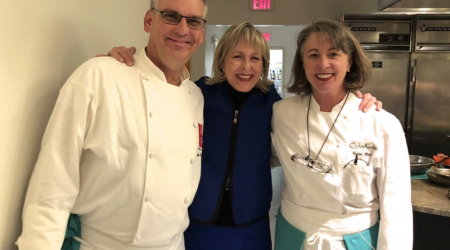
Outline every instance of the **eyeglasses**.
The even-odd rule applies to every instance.
[[[158,11],[161,15],[162,19],[164,23],[172,25],[176,25],[179,24],[182,18],[185,18],[188,27],[193,30],[199,30],[203,28],[207,20],[195,17],[190,17],[184,16],[174,12],[168,11],[161,11],[157,9],[153,8],[150,10]]]
[[[333,167],[332,163],[321,162],[316,160],[311,159],[309,156],[305,157],[300,156],[300,155],[296,153],[291,156],[291,160],[296,163],[300,165],[305,166],[316,172],[323,173],[329,173]]]

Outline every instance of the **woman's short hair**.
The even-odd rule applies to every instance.
[[[219,41],[214,54],[212,71],[213,75],[207,82],[207,84],[213,84],[225,81],[226,77],[222,69],[225,62],[226,57],[231,51],[234,48],[240,43],[246,43],[254,46],[255,50],[260,51],[262,58],[262,74],[255,87],[259,88],[262,92],[267,92],[273,83],[268,78],[268,74],[270,59],[270,51],[266,41],[261,32],[256,29],[253,25],[247,22],[238,23],[231,26],[227,29]]]
[[[297,39],[297,49],[292,68],[291,78],[289,86],[287,88],[288,92],[298,94],[303,93],[307,94],[312,93],[312,88],[306,76],[302,60],[304,45],[306,41],[312,34],[319,33],[330,39],[331,43],[338,49],[342,51],[350,57],[352,61],[352,64],[350,70],[346,75],[344,79],[344,85],[345,89],[351,91],[359,89],[363,87],[371,74],[372,65],[358,41],[347,27],[340,23],[330,20],[320,20],[314,22],[301,31]]]

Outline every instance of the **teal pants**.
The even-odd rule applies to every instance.
[[[80,247],[80,243],[74,239],[72,238],[75,236],[81,238],[81,228],[80,221],[78,215],[74,214],[71,214],[69,218],[66,230],[66,232],[63,244],[61,249],[64,250],[78,250]]]
[[[304,241],[306,237],[306,233],[305,233],[291,225],[283,216],[280,209],[276,218],[275,245],[275,250],[302,250]],[[345,245],[348,250],[372,250],[372,245],[376,250],[377,244],[378,235],[379,227],[378,221],[375,225],[370,228],[359,233],[352,234],[343,236],[344,241]]]

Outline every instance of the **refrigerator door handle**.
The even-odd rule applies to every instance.
[[[411,73],[410,80],[411,78],[411,83],[415,83],[416,81],[416,66],[412,66],[411,69]]]
[[[408,88],[407,101],[408,105],[406,111],[407,112],[406,117],[406,130],[405,132],[406,138],[408,145],[411,145],[412,141],[412,134],[414,123],[413,125],[414,115],[414,101],[416,82],[416,60],[412,60],[414,61],[411,61],[410,76],[409,78],[410,80]]]

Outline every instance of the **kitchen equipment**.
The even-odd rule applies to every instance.
[[[429,169],[426,173],[428,177],[428,179],[434,183],[446,186],[450,186],[450,179],[443,178],[437,175],[436,174],[436,173],[430,170]]]
[[[443,178],[448,179],[450,180],[450,169],[440,168],[436,166],[434,168],[430,168],[430,170],[437,174],[438,176]]]
[[[371,61],[373,66],[372,75],[362,90],[363,92],[370,93],[379,99],[383,102],[383,108],[397,117],[406,132],[407,100],[410,56],[413,44],[412,39],[413,16],[409,15],[355,15],[343,15],[342,19],[345,26],[349,28],[360,43],[366,54]]]
[[[447,169],[439,168],[436,166],[432,166],[426,173],[428,177],[432,182],[443,185],[448,186],[450,186],[450,169]]]
[[[377,97],[383,102],[383,108],[397,117],[403,126],[410,154],[431,157],[437,152],[450,152],[450,129],[449,125],[450,117],[448,110],[450,75],[450,14],[390,14],[386,15],[372,14],[365,15],[351,14],[341,15],[341,20],[345,26],[349,28],[361,44],[372,63],[373,68],[371,77],[367,85],[361,91],[368,92]]]
[[[378,0],[378,4],[377,9],[378,11],[395,12],[422,12],[420,13],[427,12],[446,12],[450,11],[450,2],[447,0]]]
[[[435,164],[434,160],[430,158],[422,156],[413,155],[409,155],[410,163],[410,169],[411,175],[423,174],[424,173],[432,166]]]
[[[450,98],[450,93],[448,90],[450,75],[450,15],[421,15],[415,15],[415,36],[414,51],[411,55],[411,94],[412,94],[410,110],[411,123],[408,126],[407,136],[409,134],[410,141],[409,150],[411,154],[423,155],[432,157],[436,152],[450,152],[450,129],[448,122],[450,119],[450,112],[448,112],[448,101]]]

